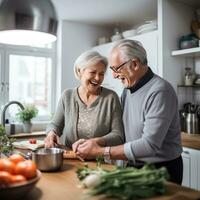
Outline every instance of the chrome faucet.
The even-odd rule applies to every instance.
[[[5,127],[5,117],[6,111],[9,106],[13,104],[17,104],[21,109],[22,110],[24,110],[24,107],[20,102],[16,101],[11,101],[7,103],[3,108],[2,113],[2,117],[1,122],[4,127]]]

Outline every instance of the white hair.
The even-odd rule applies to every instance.
[[[107,69],[107,67],[108,63],[107,58],[103,56],[97,52],[95,51],[89,50],[85,52],[80,55],[76,60],[74,64],[74,72],[75,76],[79,81],[80,79],[80,69],[84,69],[92,65],[94,65],[98,63],[103,63],[105,67],[105,72]]]
[[[136,58],[140,60],[141,64],[146,65],[147,65],[147,56],[146,51],[140,42],[135,40],[131,40],[125,39],[127,40],[122,40],[115,44],[116,45],[112,48],[111,52],[115,49],[119,49],[120,53],[120,55],[121,59],[126,60]]]

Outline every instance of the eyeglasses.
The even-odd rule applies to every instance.
[[[110,69],[114,71],[116,74],[119,70],[120,69],[126,64],[131,61],[132,61],[130,58],[129,60],[123,63],[117,67],[110,66]]]

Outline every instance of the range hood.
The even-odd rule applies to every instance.
[[[56,38],[57,26],[57,16],[53,5],[51,1],[52,0],[3,0],[0,6],[0,43],[20,45],[37,45],[50,43],[55,41],[57,37]]]

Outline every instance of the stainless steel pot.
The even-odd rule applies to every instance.
[[[199,119],[196,113],[188,113],[186,117],[186,132],[192,134],[199,134]]]
[[[63,154],[64,150],[57,148],[41,148],[43,149],[39,149],[32,153],[32,159],[36,164],[38,169],[40,169],[42,171],[56,171],[60,169],[63,163]]]

